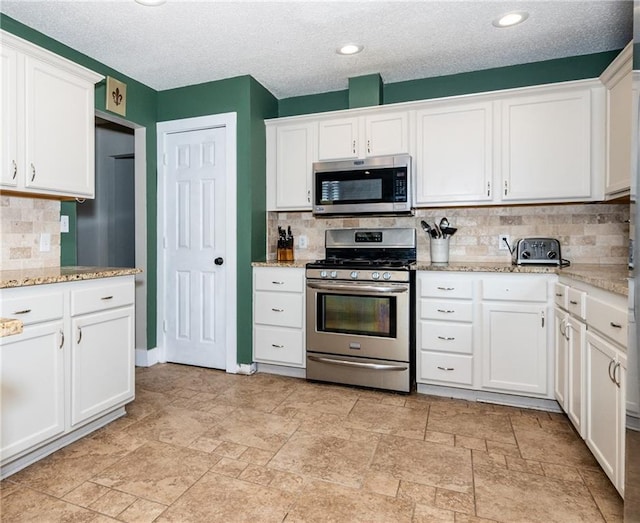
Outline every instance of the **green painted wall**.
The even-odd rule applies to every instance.
[[[61,266],[73,266],[77,265],[77,251],[76,247],[77,243],[77,211],[75,202],[63,201],[61,204],[61,215],[67,215],[69,218],[69,233],[61,233]]]
[[[383,102],[383,83],[380,74],[371,74],[348,79],[349,90],[349,108],[367,107],[381,105]]]
[[[277,116],[277,100],[263,87],[249,75],[164,91],[158,93],[158,121],[163,121],[230,112],[237,112],[237,181],[238,191],[237,214],[237,321],[238,363],[248,363],[252,362],[252,310],[252,290],[251,261],[265,259],[266,217],[265,185],[266,159],[264,119]]]
[[[618,54],[619,50],[593,54],[477,71],[387,84],[383,84],[383,104],[396,103],[497,90],[550,83],[598,77]],[[358,97],[357,93],[351,94],[350,90],[361,88],[359,83],[350,84],[350,89],[346,91],[340,91],[283,99],[279,101],[279,117],[290,116],[348,109],[350,97]],[[365,83],[362,88],[367,88]]]
[[[5,15],[0,14],[0,28],[19,37],[29,41],[101,74],[111,76],[127,84],[127,110],[126,119],[139,125],[146,127],[147,145],[147,224],[148,228],[147,245],[147,283],[148,287],[147,300],[147,348],[156,347],[156,311],[157,307],[156,294],[157,270],[156,237],[157,210],[156,199],[156,128],[157,92],[141,83],[120,73],[89,57],[28,27]],[[64,235],[61,244],[61,264],[66,265],[74,265],[76,258],[76,240],[75,229],[71,229],[75,222],[70,220],[70,230],[69,235]],[[96,86],[95,95],[95,108],[106,112],[106,85],[103,81]],[[63,204],[64,212],[75,217],[75,203],[69,202]]]

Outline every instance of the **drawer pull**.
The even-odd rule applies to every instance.
[[[274,312],[284,312],[284,309],[278,308],[272,308],[271,310]]]
[[[610,321],[610,326],[614,328],[622,328],[622,325],[617,323],[611,322]]]
[[[276,344],[271,344],[272,347],[277,348],[284,348],[284,345]]]
[[[12,314],[17,315],[21,315],[30,313],[33,310],[31,309],[26,309],[22,310],[16,311]]]
[[[453,313],[456,311],[454,310],[449,310],[437,309],[437,312],[444,313]]]
[[[451,291],[456,289],[452,287],[442,287],[438,286],[437,288],[438,290],[447,291]]]
[[[30,164],[32,173],[31,181],[32,183],[35,179],[36,175],[36,169],[33,163]]]
[[[286,282],[280,281],[272,281],[272,284],[277,285],[282,285]]]
[[[573,300],[570,300],[569,303],[573,305],[578,305],[578,302]]]
[[[17,175],[17,164],[15,160],[12,160],[13,171],[12,180],[15,180]]]
[[[557,297],[561,297],[564,295],[561,293],[555,293],[555,296]]]
[[[455,340],[455,337],[449,337],[437,336],[437,338],[446,341],[451,341]]]
[[[447,371],[454,371],[455,369],[456,368],[448,367],[438,366],[436,367],[440,370]]]
[[[63,330],[60,330],[61,339],[59,347],[59,349],[61,349],[63,348],[65,339],[64,332]]]
[[[78,331],[77,344],[81,344],[80,343],[82,339],[82,331],[80,327],[78,327]]]
[[[101,300],[109,300],[113,299],[113,298],[112,294],[111,296],[106,296],[101,298]]]

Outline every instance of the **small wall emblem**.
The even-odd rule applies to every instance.
[[[119,114],[119,115],[126,116],[126,84],[115,79],[107,75],[106,84],[106,110]]]

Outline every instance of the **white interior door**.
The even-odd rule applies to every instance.
[[[167,134],[164,145],[165,161],[165,210],[164,266],[165,346],[167,361],[222,369],[226,369],[226,355],[225,338],[227,297],[226,220],[226,127],[215,127]]]

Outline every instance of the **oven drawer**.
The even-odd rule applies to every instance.
[[[473,329],[472,324],[462,324],[439,322],[426,322],[424,321],[419,324],[418,348],[424,350],[432,350],[446,352],[451,352],[468,354],[472,354],[472,343]]]
[[[420,302],[420,319],[430,319],[465,322],[471,322],[473,318],[473,306],[472,302],[462,301],[452,301],[422,299]]]
[[[278,364],[302,366],[304,363],[304,343],[302,330],[296,330],[263,326],[256,326],[254,329],[254,359],[257,361]]]
[[[254,290],[259,291],[284,292],[295,292],[302,293],[304,290],[304,269],[297,270],[290,268],[254,268]]]
[[[430,278],[420,278],[418,291],[420,297],[440,298],[469,299],[473,297],[473,280],[445,280]]]
[[[420,377],[424,380],[465,385],[469,386],[473,384],[472,357],[468,355],[446,354],[428,351],[420,351]]]
[[[254,323],[297,328],[302,328],[303,324],[303,295],[299,294],[270,292],[256,292],[254,304]]]

